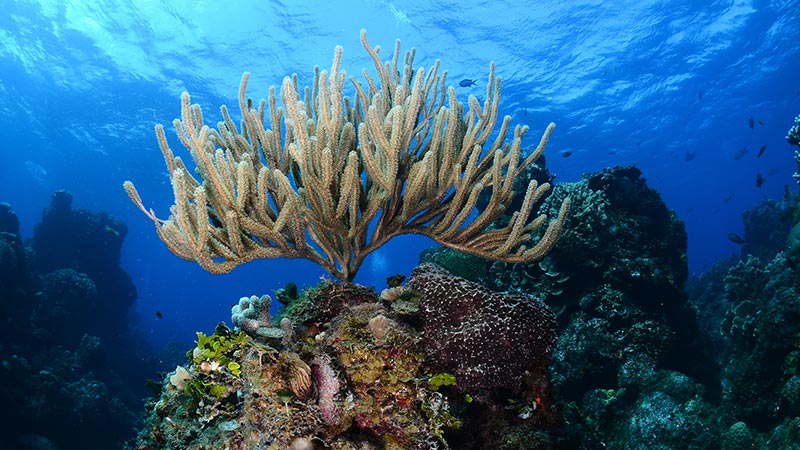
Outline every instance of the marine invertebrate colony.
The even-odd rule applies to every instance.
[[[205,125],[199,105],[192,105],[188,93],[182,95],[182,119],[173,121],[180,139],[196,163],[197,179],[169,146],[161,124],[155,130],[168,168],[176,200],[169,218],[163,221],[145,206],[130,180],[124,186],[130,197],[155,224],[160,237],[176,256],[197,262],[210,273],[223,273],[256,258],[310,258],[344,281],[352,281],[365,256],[398,234],[423,234],[445,246],[490,259],[517,262],[542,258],[557,240],[570,202],[565,200],[556,219],[551,221],[539,242],[530,247],[531,233],[546,223],[546,215],[530,218],[532,207],[550,186],[533,181],[528,185],[522,205],[505,227],[486,230],[512,202],[514,179],[541,155],[555,125],[549,124],[536,148],[522,158],[522,140],[529,127],[517,125],[512,131],[508,115],[501,122],[497,138],[489,140],[497,122],[501,82],[491,65],[485,103],[470,95],[466,106],[457,100],[455,89],[445,85],[446,72],[439,72],[439,61],[429,68],[413,68],[414,50],[407,52],[401,64],[398,41],[391,62],[381,62],[378,48],[370,46],[362,29],[361,42],[375,64],[376,78],[365,73],[366,85],[350,77],[357,94],[351,99],[343,94],[347,76],[340,68],[342,49],[337,47],[330,73],[316,69],[313,88],[299,89],[297,76],[284,78],[280,93],[281,108],[274,88],[257,106],[245,95],[249,74],[244,75],[238,95],[243,120],[238,128],[224,106],[217,130]],[[479,194],[490,189],[489,205],[471,220]]]
[[[556,335],[556,320],[550,308],[537,299],[521,294],[504,294],[491,291],[481,285],[452,275],[441,267],[430,263],[424,263],[414,269],[406,286],[421,292],[420,315],[424,332],[425,345],[430,357],[439,368],[453,371],[461,390],[488,389],[503,387],[518,389],[524,376],[528,371],[540,372],[549,365],[551,351]]]

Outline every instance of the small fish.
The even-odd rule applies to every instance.
[[[704,92],[702,90],[698,90],[697,96],[698,100],[702,100],[704,95]]]
[[[561,154],[562,157],[565,158],[566,158],[572,155],[572,152],[570,151],[563,151]]]
[[[761,157],[765,151],[767,147],[767,146],[765,143],[759,150],[757,154],[757,157]]]
[[[751,115],[748,119],[748,123],[750,128],[753,129],[755,125],[755,122],[752,116]]]
[[[459,82],[459,86],[464,87],[469,87],[475,84],[476,82],[476,80],[472,79],[464,79]]]
[[[119,231],[118,231],[111,227],[107,225],[105,227],[105,231],[115,235],[115,236],[119,237],[120,235]]]
[[[640,146],[642,144],[642,140],[639,140],[636,144],[636,146]]]
[[[759,120],[757,121],[758,125],[763,126],[764,126],[764,122],[761,120]]]
[[[727,236],[728,240],[733,243],[741,245],[745,243],[744,239],[740,236],[737,234],[733,233],[729,233]]]
[[[755,184],[757,188],[758,188],[762,187],[765,181],[764,177],[759,173],[756,176]]]
[[[163,319],[163,313],[160,311],[156,311],[155,314],[156,318],[159,319]]]
[[[747,152],[748,151],[746,147],[743,147],[743,148],[737,151],[734,155],[734,159],[736,160],[740,160]]]
[[[687,151],[684,156],[684,161],[688,162],[693,160],[696,156],[696,152],[691,151]]]

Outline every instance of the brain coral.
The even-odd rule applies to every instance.
[[[426,263],[414,268],[406,286],[421,293],[420,310],[426,349],[437,368],[454,374],[461,390],[504,388],[518,389],[527,371],[538,372],[547,366],[556,334],[556,323],[551,309],[535,298],[526,295],[497,293],[489,290],[481,285],[453,275],[435,264]]]

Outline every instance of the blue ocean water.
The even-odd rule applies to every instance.
[[[0,200],[11,204],[21,220],[23,236],[30,236],[54,190],[65,189],[74,194],[76,208],[108,211],[130,227],[123,251],[123,265],[138,286],[137,324],[157,343],[193,340],[195,329],[210,331],[216,322],[230,318],[230,307],[240,296],[270,293],[291,280],[302,286],[316,283],[325,271],[306,261],[267,260],[248,264],[227,275],[213,276],[171,254],[157,237],[151,223],[130,203],[121,182],[133,179],[147,204],[164,218],[172,201],[172,192],[152,128],[156,123],[166,124],[173,149],[182,149],[169,124],[180,112],[180,92],[187,91],[203,106],[208,121],[216,122],[220,104],[235,105],[242,72],[252,72],[249,95],[260,99],[287,74],[298,73],[301,83],[311,83],[314,66],[329,67],[336,44],[344,48],[343,68],[356,77],[370,63],[359,42],[359,29],[367,29],[370,42],[390,50],[398,38],[404,48],[417,47],[416,64],[427,67],[439,58],[451,81],[477,79],[475,86],[459,88],[459,95],[483,95],[489,62],[494,60],[504,81],[500,112],[532,128],[532,143],[550,120],[559,125],[546,152],[548,165],[561,182],[610,166],[636,164],[688,227],[690,271],[695,273],[740,250],[726,235],[742,231],[741,213],[766,198],[780,199],[786,186],[795,191],[793,152],[783,138],[800,106],[800,23],[797,19],[798,1],[621,1],[525,2],[383,1],[307,2],[249,1],[44,1],[6,0],[0,18]],[[421,238],[403,237],[393,241],[370,258],[355,281],[381,287],[387,276],[412,269],[421,250],[434,244]],[[758,173],[766,180],[760,188],[754,183]]]

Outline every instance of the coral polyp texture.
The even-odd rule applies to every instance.
[[[525,374],[541,374],[548,366],[551,352],[556,336],[556,320],[549,307],[534,297],[522,294],[510,294],[494,292],[477,283],[453,275],[436,264],[426,263],[414,269],[407,283],[408,287],[420,292],[420,315],[425,345],[431,360],[443,370],[452,371],[458,381],[457,386],[463,390],[506,388],[516,390],[520,388]]]
[[[273,87],[267,100],[256,103],[246,97],[249,74],[244,75],[238,95],[242,119],[239,127],[224,106],[217,130],[205,125],[200,107],[191,103],[188,93],[182,95],[182,118],[173,122],[182,144],[188,149],[196,165],[197,179],[170,147],[162,125],[156,127],[159,145],[166,162],[176,200],[166,221],[147,208],[130,180],[123,184],[133,202],[155,223],[159,236],[176,256],[196,262],[211,273],[224,273],[251,260],[265,258],[305,258],[316,262],[342,281],[351,281],[367,255],[400,234],[422,234],[445,246],[493,260],[519,262],[541,259],[557,241],[570,204],[568,197],[537,242],[532,242],[531,233],[547,224],[547,216],[533,213],[533,205],[549,190],[549,183],[529,182],[519,208],[504,226],[488,229],[512,203],[514,179],[541,156],[555,124],[548,124],[536,148],[523,155],[522,140],[528,129],[527,125],[510,126],[510,115],[498,121],[501,81],[491,64],[484,103],[472,95],[463,104],[436,61],[430,68],[413,67],[414,49],[401,58],[398,40],[391,61],[381,62],[377,47],[371,47],[362,29],[361,42],[374,64],[374,78],[365,69],[366,85],[350,77],[356,93],[352,99],[344,95],[346,75],[340,68],[342,49],[337,47],[330,71],[315,70],[313,88],[300,89],[297,75],[283,79],[279,100]],[[473,215],[480,194],[488,198],[486,206]]]

